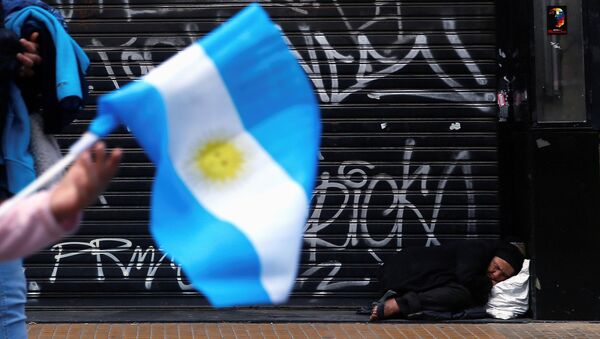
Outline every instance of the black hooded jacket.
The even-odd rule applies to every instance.
[[[484,304],[487,300],[492,284],[487,275],[487,268],[501,242],[497,240],[467,240],[446,245],[422,248],[409,248],[390,256],[380,270],[380,282],[382,291],[393,290],[400,295],[409,292],[422,292],[451,283],[457,283],[467,288],[471,294],[472,299],[475,305]]]

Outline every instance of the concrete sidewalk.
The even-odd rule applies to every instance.
[[[117,323],[29,324],[29,338],[67,339],[103,338],[150,339],[167,338],[171,339],[212,338],[276,338],[280,339],[287,338],[570,338],[600,338],[600,323],[580,322],[541,322],[519,323],[432,323],[425,324],[407,323],[386,323],[381,323],[214,323]]]

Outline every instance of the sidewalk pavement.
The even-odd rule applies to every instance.
[[[29,339],[96,338],[150,339],[167,338],[171,339],[228,338],[244,339],[251,338],[264,338],[268,339],[299,338],[600,338],[600,323],[584,322],[572,322],[480,323],[348,323],[219,323],[59,323],[47,323],[41,324],[29,323]]]

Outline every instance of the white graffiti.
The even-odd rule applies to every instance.
[[[353,286],[365,286],[369,284],[371,280],[369,277],[362,278],[362,281],[353,282],[345,281],[333,282],[333,280],[342,267],[342,263],[335,261],[331,262],[321,263],[303,272],[297,280],[298,284],[298,287],[302,287],[307,280],[307,278],[313,275],[317,272],[323,269],[330,270],[327,276],[317,285],[315,294],[317,295],[326,293],[325,291],[342,289]]]
[[[107,47],[103,45],[100,39],[94,38],[90,42],[98,54],[103,64],[109,78],[112,82],[115,89],[119,89],[121,85],[118,81],[113,64],[108,56],[108,52],[118,52],[120,55],[120,66],[127,77],[127,82],[134,80],[146,74],[154,68],[154,63],[151,50],[156,45],[177,47],[186,45],[194,41],[195,37],[191,35],[188,39],[178,37],[172,38],[158,38],[152,37],[143,39],[143,49],[140,50],[129,47],[140,39],[136,37],[131,38],[122,44],[116,47]]]
[[[153,9],[145,9],[141,10],[130,7],[130,0],[122,0],[122,9],[125,15],[127,22],[131,22],[132,18],[143,15],[153,14],[166,14],[173,11],[173,8],[169,6],[163,6]],[[62,15],[68,20],[73,19],[74,11],[79,2],[75,0],[55,0],[59,6]],[[104,0],[99,0],[94,4],[98,10],[98,14],[102,14],[104,11]]]
[[[129,0],[121,0],[119,7],[128,23],[137,18],[143,18],[147,16],[166,16],[175,12],[185,12],[188,8],[178,8],[177,6],[161,5],[142,9],[138,6],[132,6]],[[70,20],[74,18],[75,10],[79,5],[85,5],[92,6],[97,9],[97,14],[103,14],[105,9],[105,0],[92,0],[88,1],[74,0],[54,0],[64,18]],[[315,0],[305,0],[301,3],[291,0],[263,0],[262,3],[267,3],[276,7],[283,7],[289,9],[294,12],[305,15],[309,13],[305,7],[320,7],[320,3]],[[238,1],[243,4],[250,1]]]
[[[312,30],[309,23],[299,23],[299,28],[304,40],[304,45],[294,44],[284,36],[294,54],[301,62],[304,71],[308,74],[316,89],[322,103],[340,104],[352,95],[364,91],[370,84],[400,72],[421,57],[425,61],[432,71],[452,91],[402,90],[367,90],[366,95],[375,100],[390,96],[406,96],[425,97],[443,101],[456,102],[494,103],[496,99],[495,93],[487,91],[465,91],[460,81],[452,78],[436,60],[435,56],[428,45],[428,37],[424,34],[402,34],[402,7],[400,1],[395,2],[396,13],[382,13],[382,7],[390,5],[378,2],[373,3],[373,18],[364,22],[358,27],[354,27],[351,19],[346,16],[343,8],[338,1],[333,1],[342,22],[348,30],[348,34],[355,43],[356,53],[340,52],[330,42],[328,37],[321,32]],[[190,39],[187,43],[180,38],[149,38],[142,49],[131,48],[131,40],[119,46],[104,47],[96,50],[116,88],[120,87],[114,76],[114,60],[109,60],[106,54],[107,50],[122,51],[120,61],[124,71],[130,80],[146,74],[154,65],[151,47],[157,45],[173,46],[180,49],[198,38],[196,24],[186,23],[184,29]],[[488,81],[455,31],[457,22],[453,19],[442,19],[442,26],[447,32],[445,36],[454,51],[477,84],[487,87]],[[367,28],[385,21],[397,22],[398,31],[397,39],[390,44],[377,50],[365,32]],[[160,8],[149,10],[136,10],[131,8],[128,0],[123,0],[123,9],[128,20],[145,14],[164,15],[172,14],[177,8]],[[290,1],[278,2],[264,1],[309,16],[308,8],[320,6],[317,2],[297,3]],[[340,64],[352,65],[356,67],[354,82],[343,88],[340,83],[341,75],[339,69]],[[391,55],[395,46],[407,46],[411,48],[403,56]],[[63,6],[64,15],[69,17],[75,4],[72,0],[67,6]],[[101,39],[97,38],[92,40],[92,47],[103,46]],[[135,73],[131,68],[132,63],[139,67]],[[103,2],[99,1],[98,10],[103,11]],[[305,49],[304,56],[298,50]],[[492,108],[481,107],[481,111]],[[324,61],[319,55],[325,55]]]
[[[365,161],[346,161],[339,166],[336,177],[327,172],[321,173],[320,182],[313,195],[314,207],[305,230],[305,242],[308,246],[309,254],[309,262],[316,263],[319,249],[344,250],[360,248],[361,242],[365,245],[376,262],[381,262],[374,249],[386,247],[389,243],[395,240],[394,248],[402,250],[403,226],[407,213],[414,213],[427,238],[423,246],[441,245],[435,233],[438,217],[444,205],[444,196],[449,177],[457,170],[462,171],[467,199],[467,233],[475,232],[475,205],[470,165],[459,165],[470,157],[467,151],[457,152],[453,162],[445,167],[440,178],[433,180],[428,178],[431,172],[431,165],[422,165],[416,166],[411,164],[415,143],[414,139],[407,139],[404,153],[401,178],[397,180],[392,176],[384,173],[371,174],[377,167]],[[393,216],[395,222],[386,236],[377,240],[372,236],[369,227],[370,202],[376,189],[380,191],[388,189],[392,196],[390,204],[382,213],[382,217]],[[342,242],[334,243],[318,236],[338,221],[338,217],[348,210],[351,210],[351,218],[343,223],[347,223],[346,239]],[[430,215],[426,216],[417,205],[411,202],[408,192],[416,184],[422,197],[433,196],[433,209]],[[334,194],[343,196],[343,201],[338,205],[335,213],[325,221],[322,217],[327,197]],[[316,290],[334,289],[340,286],[363,286],[364,282],[347,282],[343,285],[331,284],[319,284]],[[331,263],[322,263],[303,272],[300,277],[309,277],[321,268],[331,266]],[[331,280],[341,267],[342,263],[336,263],[335,268],[327,278]],[[430,191],[429,186],[435,186]]]
[[[375,17],[355,29],[338,2],[334,1],[344,23],[356,45],[358,52],[358,57],[342,54],[332,47],[326,36],[319,32],[311,32],[309,25],[303,25],[299,27],[303,34],[308,53],[308,58],[303,58],[288,38],[288,43],[292,48],[296,57],[303,62],[302,66],[313,82],[323,103],[339,104],[353,94],[365,89],[371,83],[399,72],[421,55],[432,70],[453,92],[432,93],[428,91],[408,90],[386,92],[382,91],[370,91],[367,95],[373,99],[379,99],[385,96],[411,96],[426,97],[449,101],[495,102],[495,93],[481,93],[461,91],[463,87],[459,81],[452,79],[436,61],[435,57],[429,48],[427,36],[423,34],[413,35],[403,35],[399,33],[395,44],[404,44],[409,41],[413,42],[412,48],[402,57],[385,55],[390,53],[391,48],[384,48],[380,51],[376,50],[363,30],[379,22],[386,20],[393,20],[398,22],[398,32],[402,32],[401,9],[401,2],[396,2],[397,13],[393,16],[382,16],[378,14],[382,5],[375,2],[374,7]],[[482,86],[488,85],[486,79],[457,34],[453,33],[447,33],[446,37],[454,50],[477,83]],[[354,64],[359,65],[355,77],[355,83],[346,88],[340,88],[339,81],[338,63]],[[452,19],[444,19],[443,28],[450,32],[456,30],[456,22]],[[327,72],[321,69],[317,52],[321,52],[326,56],[327,66]],[[326,81],[330,82],[329,89],[325,85]]]
[[[48,281],[54,283],[59,275],[59,268],[64,261],[71,258],[82,256],[93,256],[96,261],[96,272],[97,280],[101,281],[105,280],[104,268],[108,264],[116,265],[121,270],[122,276],[126,279],[130,277],[133,269],[140,270],[146,270],[145,284],[145,288],[150,290],[156,273],[160,266],[164,264],[168,254],[163,253],[151,246],[144,250],[139,246],[134,247],[131,240],[119,238],[100,238],[94,239],[89,242],[61,242],[51,247],[51,251],[56,252],[54,256],[54,266]],[[183,290],[190,290],[193,288],[184,282],[181,272],[181,267],[175,264],[172,259],[168,261],[168,266],[176,271],[176,277],[179,287]],[[133,248],[133,253],[126,264],[119,258],[118,253],[131,251]]]

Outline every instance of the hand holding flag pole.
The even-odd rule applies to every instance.
[[[68,156],[25,190],[32,193],[101,137],[106,136],[121,123],[126,125],[157,167],[151,203],[151,233],[161,249],[173,256],[195,288],[202,292],[215,307],[286,302],[295,281],[305,225],[315,180],[320,138],[319,109],[309,80],[282,38],[281,33],[258,4],[252,4],[217,29],[162,64],[140,79],[102,97],[98,101],[98,116],[92,123],[89,130],[70,150]]]
[[[103,115],[95,119],[90,127],[90,131],[83,134],[69,149],[67,154],[57,162],[45,171],[35,180],[25,187],[11,198],[0,205],[0,217],[26,197],[46,187],[74,161],[84,152],[90,148],[103,137],[107,135],[118,126],[118,122],[110,115]]]
[[[82,153],[93,146],[96,142],[100,140],[99,136],[89,132],[87,132],[75,143],[70,147],[68,153],[56,163],[49,168],[36,179],[12,197],[0,205],[0,216],[1,216],[26,197],[49,185],[53,180],[57,176],[60,174]]]

